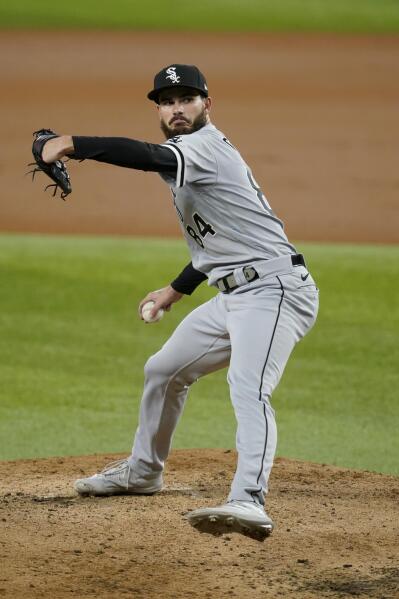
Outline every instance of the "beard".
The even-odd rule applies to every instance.
[[[166,139],[168,139],[178,135],[190,134],[200,129],[205,126],[208,122],[207,117],[206,110],[204,107],[200,114],[195,118],[191,124],[187,123],[173,127],[173,122],[170,128],[162,119],[160,122],[160,127],[164,134]]]

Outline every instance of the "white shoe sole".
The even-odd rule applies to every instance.
[[[263,540],[273,532],[273,523],[262,524],[238,515],[210,513],[206,510],[202,512],[198,513],[194,512],[186,516],[190,524],[201,532],[203,532],[215,535],[219,535],[230,532],[236,532],[259,540]]]

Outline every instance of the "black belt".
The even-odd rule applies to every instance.
[[[293,267],[294,266],[298,266],[300,265],[306,267],[306,263],[303,255],[301,254],[294,254],[296,255],[291,255],[291,259]]]
[[[241,285],[237,284],[233,271],[226,276],[221,278],[216,281],[216,285],[221,292],[225,293],[229,293],[237,288]],[[247,282],[251,282],[259,278],[259,275],[255,268],[251,266],[244,266],[243,269],[243,273],[245,278]],[[305,260],[302,254],[295,254],[291,256],[291,261],[293,266],[306,266]]]

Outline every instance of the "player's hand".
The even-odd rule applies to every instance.
[[[42,151],[42,158],[45,163],[49,164],[61,159],[63,157],[73,153],[74,149],[73,141],[71,136],[63,135],[48,140],[44,145]]]
[[[148,293],[146,297],[140,302],[138,310],[139,317],[143,320],[142,313],[142,308],[144,304],[151,300],[155,302],[154,306],[152,307],[151,314],[154,318],[156,314],[161,308],[167,311],[171,309],[172,304],[177,302],[185,295],[176,291],[169,285],[167,287]]]

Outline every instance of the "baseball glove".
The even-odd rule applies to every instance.
[[[32,173],[32,181],[36,173],[42,171],[55,183],[50,184],[45,187],[46,191],[49,187],[54,187],[53,197],[55,196],[59,186],[61,190],[61,197],[64,201],[66,197],[72,191],[69,174],[64,162],[59,160],[49,164],[43,161],[42,154],[44,144],[49,140],[58,136],[55,132],[49,129],[41,129],[33,133],[34,139],[32,147],[32,151],[34,162],[28,165],[36,167],[28,173]]]

